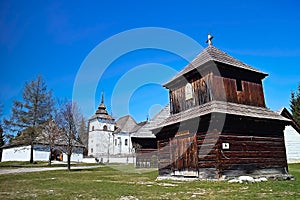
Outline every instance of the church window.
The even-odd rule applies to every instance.
[[[122,144],[122,142],[121,137],[118,137],[118,141],[119,141],[118,145],[121,146]]]
[[[104,132],[105,131],[107,131],[107,126],[105,124],[103,127]]]
[[[236,79],[236,83],[237,91],[243,91],[242,84],[241,80],[240,79]]]
[[[94,126],[92,126],[92,131],[94,131]]]
[[[93,148],[91,148],[91,153],[93,153]]]
[[[117,139],[115,139],[115,146],[117,146]]]
[[[128,139],[125,139],[125,146],[129,145],[128,144]]]

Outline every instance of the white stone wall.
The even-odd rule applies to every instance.
[[[114,135],[114,141],[113,145],[114,149],[114,155],[123,154],[131,154],[132,147],[130,135],[127,133],[119,133]]]
[[[83,154],[82,149],[75,148],[71,156],[71,162],[82,162],[83,158]],[[64,152],[63,154],[63,161],[66,162],[67,162],[67,156]]]
[[[112,145],[113,141],[113,137],[112,132],[104,131],[91,131],[90,133],[89,131],[88,148],[88,155],[90,155],[96,157],[100,155],[104,155],[108,154],[108,148],[110,155],[113,151],[113,147]]]
[[[111,155],[117,155],[122,154],[122,155],[126,154],[131,154],[131,151],[132,147],[130,135],[127,133],[123,133],[113,134],[113,132],[115,128],[115,124],[106,123],[100,122],[96,119],[89,121],[89,127],[88,150],[88,155],[91,156],[98,158],[102,156],[110,154]],[[104,131],[103,128],[105,126],[107,127],[107,131]]]
[[[121,157],[110,156],[109,161],[109,163],[114,163],[131,164],[135,164],[136,162],[136,158],[135,156],[131,156]],[[83,158],[83,163],[96,163],[96,162],[95,158]],[[107,163],[108,159],[108,157],[107,156],[103,156],[98,158],[100,163],[101,157],[103,163]]]
[[[29,161],[30,159],[30,145],[27,146],[15,147],[4,149],[3,148],[2,156],[2,160],[3,162],[8,161]],[[38,155],[39,158],[43,160],[42,157],[43,157],[42,153]],[[48,157],[46,158],[49,158],[49,154],[48,152]]]
[[[98,157],[103,155],[112,154],[113,152],[113,133],[115,126],[114,124],[110,123],[108,123],[100,122],[96,119],[89,121],[89,128],[88,149],[88,154],[89,156]],[[106,126],[108,130],[103,130],[105,125]]]
[[[4,149],[3,148],[2,160],[3,162],[8,161],[29,161],[30,159],[30,145],[27,146],[15,147]],[[34,161],[48,161],[50,152],[48,146],[38,145],[34,147],[34,153],[33,157]],[[71,161],[74,162],[82,162],[83,156],[82,149],[78,148],[75,148],[74,151],[71,156]],[[67,162],[67,156],[64,152],[63,155],[63,161]]]
[[[90,123],[89,126],[89,131],[103,130],[103,127],[106,126],[107,126],[107,130],[112,132],[113,130],[114,132],[115,125],[113,124],[100,122],[96,119],[94,119],[89,122]]]
[[[288,163],[291,163],[300,162],[300,134],[291,126],[286,126],[285,130],[284,131],[285,142],[287,157]]]

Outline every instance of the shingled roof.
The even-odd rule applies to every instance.
[[[247,70],[261,74],[265,76],[269,75],[265,73],[256,69],[251,66],[244,63],[231,56],[215,47],[211,45],[206,48],[193,60],[185,67],[163,86],[166,86],[172,82],[180,77],[181,77],[194,69],[198,68],[206,63],[210,61],[217,62],[229,65],[238,68],[245,70]]]
[[[196,117],[200,117],[208,114],[215,113],[221,113],[234,115],[251,117],[256,118],[260,118],[277,120],[286,121],[290,122],[291,120],[286,118],[275,112],[263,107],[259,107],[246,105],[227,102],[217,101],[213,101],[206,103],[179,113],[172,115],[166,119],[156,127],[152,130],[164,127],[172,124],[177,123],[191,119]]]
[[[286,108],[282,108],[281,110],[277,111],[277,113],[286,118],[290,119],[291,121],[291,125],[300,135],[300,126],[295,120],[291,114]]]
[[[150,120],[135,133],[131,136],[137,138],[155,138],[155,136],[152,132],[151,130],[155,128],[158,124],[162,123],[168,116],[169,118],[170,112],[170,108],[169,104],[168,104],[153,117],[154,118]]]
[[[115,119],[111,116],[108,113],[106,109],[106,107],[104,103],[104,94],[102,91],[102,97],[100,105],[99,104],[98,108],[95,113],[89,120],[100,119],[106,120],[111,122],[113,123]]]
[[[116,125],[117,125],[117,129],[113,132],[116,133],[122,132],[127,133],[131,133],[137,131],[140,127],[136,122],[130,115],[126,115],[126,116],[121,117],[117,120]]]

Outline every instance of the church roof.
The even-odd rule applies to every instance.
[[[127,116],[120,117],[117,121],[116,123],[117,127],[117,128],[114,133],[124,132],[125,133],[131,133],[137,131],[140,127],[136,122],[130,115],[125,115]]]
[[[168,104],[153,117],[154,118],[150,120],[136,132],[132,135],[132,137],[139,138],[155,138],[155,136],[152,132],[151,130],[153,129],[170,115],[170,108],[169,104]]]
[[[198,106],[173,115],[171,115],[156,127],[154,128],[156,129],[160,128],[176,123],[182,122],[196,117],[200,117],[208,114],[215,113],[221,113],[248,117],[259,118],[278,120],[290,122],[291,120],[286,118],[275,112],[263,107],[259,107],[246,105],[227,102],[219,101],[212,101]]]
[[[201,66],[210,61],[217,62],[225,64],[241,69],[250,71],[261,74],[265,76],[269,75],[265,73],[256,69],[251,66],[244,63],[231,56],[217,48],[211,45],[208,46],[208,47],[204,49],[201,53],[178,73],[170,80],[164,85],[166,86],[175,80],[193,70]]]
[[[100,105],[99,104],[98,108],[95,113],[90,119],[90,120],[95,119],[99,119],[97,118],[107,120],[114,121],[114,118],[112,116],[108,115],[108,113],[106,109],[106,107],[104,103],[104,93],[102,93],[102,97]]]

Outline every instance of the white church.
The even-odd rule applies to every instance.
[[[104,96],[102,92],[102,97],[101,104],[99,105],[97,110],[93,116],[89,119],[88,124],[88,156],[92,156],[96,158],[102,157],[105,156],[109,156],[110,154],[114,154],[114,150],[113,146],[114,136],[113,132],[115,131],[115,119],[111,116],[108,113],[104,104]]]
[[[122,117],[117,121],[107,112],[106,107],[104,103],[104,96],[102,92],[102,97],[101,102],[98,108],[93,116],[89,119],[88,124],[88,155],[97,159],[101,162],[109,162],[115,158],[125,158],[125,163],[127,159],[127,163],[129,157],[133,156],[133,146],[131,141],[131,137],[133,133],[137,131],[142,125],[138,124],[130,115]],[[120,159],[117,160],[120,161]]]

